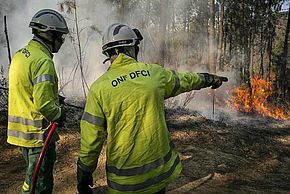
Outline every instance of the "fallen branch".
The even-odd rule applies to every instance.
[[[188,183],[176,189],[169,191],[168,194],[185,193],[187,193],[200,186],[214,177],[214,173],[212,173],[206,176],[196,180]]]

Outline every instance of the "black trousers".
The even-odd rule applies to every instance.
[[[164,188],[159,191],[153,194],[165,194],[166,188]]]

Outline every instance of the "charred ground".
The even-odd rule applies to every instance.
[[[290,123],[253,116],[242,117],[237,120],[231,120],[226,116],[223,117],[224,122],[220,122],[207,119],[196,113],[181,109],[171,109],[167,111],[167,121],[169,130],[182,159],[183,169],[181,176],[167,188],[168,193],[174,194],[181,193],[290,193]],[[76,193],[76,162],[78,154],[80,137],[78,120],[79,118],[79,113],[73,110],[69,110],[71,117],[66,129],[59,131],[61,139],[57,144],[58,159],[55,168],[55,182],[54,193]],[[19,193],[24,176],[25,162],[21,155],[19,148],[10,145],[6,143],[6,134],[5,125],[7,116],[2,111],[0,119],[0,193]],[[104,168],[105,164],[105,154],[103,149],[100,157],[97,171],[94,175],[95,184],[94,193],[106,193],[106,177]]]

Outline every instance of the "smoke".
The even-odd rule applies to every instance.
[[[166,45],[166,66],[182,72],[207,72],[206,64],[207,62],[207,19],[207,2],[203,1],[168,1],[168,7],[167,30],[166,34],[160,35],[159,30],[159,23],[160,5],[159,1],[133,1],[129,3],[124,11],[126,15],[122,18],[118,17],[118,5],[106,0],[77,0],[77,12],[79,28],[81,32],[80,39],[83,53],[82,53],[84,73],[85,80],[89,86],[101,75],[105,72],[110,64],[108,61],[105,65],[102,63],[106,57],[101,52],[101,35],[107,28],[111,24],[117,22],[125,23],[140,30],[144,38],[140,46],[140,61],[151,63],[155,63],[156,56],[159,52],[159,40],[165,37]],[[26,45],[32,37],[31,30],[28,26],[29,22],[34,14],[39,10],[45,8],[50,8],[60,11],[59,5],[63,0],[58,0],[42,1],[32,0],[20,2],[16,0],[5,1],[1,0],[1,16],[7,15],[8,28],[12,54],[22,47]],[[59,78],[62,94],[69,98],[84,97],[80,69],[77,65],[77,47],[76,42],[67,38],[59,53],[55,54],[54,59],[56,68]],[[195,92],[194,98],[188,105],[189,108],[201,111],[206,116],[211,117],[212,96],[210,97],[208,88]],[[74,14],[70,14],[62,12],[67,22],[73,37],[76,41],[76,34]],[[8,61],[6,48],[1,35],[0,66],[4,65],[8,71]],[[227,83],[218,90],[216,95],[224,97],[227,85],[235,85],[230,77],[230,82]],[[176,98],[181,105],[184,101],[184,94]],[[229,77],[229,73],[221,72],[219,74]],[[194,23],[195,27],[190,26],[189,23]],[[191,10],[190,13],[185,10]]]
[[[213,90],[209,88],[202,89],[196,93],[196,95],[192,102],[189,104],[188,108],[199,111],[205,117],[217,120],[221,120],[225,117],[234,117],[237,115],[237,111],[228,107],[226,102],[230,98],[232,94],[233,88],[236,88],[237,84],[236,79],[235,80],[236,75],[232,72],[217,72],[217,75],[223,76],[228,78],[229,80],[228,82],[224,82],[222,86],[221,86],[217,89]]]
[[[104,1],[77,1],[77,18],[80,34],[80,38],[82,53],[84,77],[88,87],[101,75],[107,70],[109,63],[104,64],[102,63],[106,57],[102,53],[101,49],[102,45],[101,40],[102,34],[110,23],[110,6]],[[76,55],[78,55],[78,50],[75,17],[74,13],[70,14],[63,12],[64,15],[67,21],[74,40],[67,39],[55,60],[58,61],[58,70],[61,80],[61,85],[65,86],[62,91],[65,96],[73,98],[78,97],[84,97],[84,95],[81,75],[79,66],[77,66],[77,60]],[[85,89],[87,94],[87,88]]]
[[[7,18],[7,24],[9,40],[11,53],[12,57],[17,50],[26,45],[32,37],[31,30],[32,29],[28,28],[29,22],[32,17],[39,9],[44,8],[48,8],[57,9],[55,1],[35,1],[37,0],[23,1],[11,0],[7,1],[1,0],[0,3],[1,7],[0,11],[1,23],[1,36],[0,34],[1,39],[0,56],[1,54],[0,61],[0,66],[3,66],[7,75],[8,71],[9,64],[7,46],[4,31],[4,25],[3,18],[5,14]]]
[[[224,82],[222,86],[217,89],[213,90],[209,88],[204,88],[199,90],[195,90],[191,93],[185,93],[177,96],[172,99],[167,100],[167,104],[169,107],[172,106],[171,103],[174,103],[174,107],[183,107],[188,109],[191,111],[196,111],[205,117],[210,119],[219,120],[223,120],[227,118],[237,118],[238,112],[227,105],[227,101],[231,96],[231,92],[233,92],[233,88],[236,88],[238,84],[236,79],[236,75],[232,72],[217,72],[216,75],[227,77],[229,81],[228,82]],[[206,72],[205,67],[199,66],[195,66],[193,73]],[[183,68],[179,68],[178,72],[189,72]],[[188,101],[185,107],[184,104],[188,99],[189,95],[191,95],[192,99]]]
[[[43,8],[49,8],[56,9],[57,7],[55,2],[53,1],[48,1],[46,2],[33,0],[20,3],[20,2],[15,0],[9,1],[9,2],[5,4],[7,9],[3,8],[2,9],[1,11],[2,15],[0,16],[6,15],[7,17],[7,24],[10,43],[11,50],[12,54],[16,52],[18,49],[27,44],[27,43],[31,38],[32,37],[30,28],[28,28],[29,22],[34,14],[40,9]],[[7,48],[1,47],[1,51],[2,50]],[[5,1],[0,1],[3,2]],[[0,3],[3,4],[5,3]]]
[[[105,57],[101,55],[101,37],[100,33],[110,24],[109,15],[111,7],[104,1],[90,1],[77,1],[77,9],[79,28],[81,32],[80,39],[83,52],[82,56],[84,60],[84,74],[88,86],[107,69],[108,66],[101,64]],[[16,0],[4,1],[0,1],[1,9],[1,16],[7,15],[8,32],[11,52],[12,56],[19,49],[26,45],[31,40],[32,36],[31,30],[28,26],[31,19],[38,10],[46,8],[50,8],[59,11],[59,3],[63,1],[56,0],[44,1],[31,0],[22,2]],[[54,60],[57,72],[58,72],[60,83],[63,87],[62,91],[64,95],[74,97],[76,96],[83,97],[81,81],[80,70],[77,66],[76,49],[76,43],[67,38],[59,52],[54,55]],[[0,66],[4,66],[7,72],[9,66],[6,43],[4,32],[1,36],[1,45],[0,52],[1,56],[0,61]],[[75,20],[74,16],[66,13],[62,13],[66,18],[68,25],[71,30],[75,30]],[[73,34],[75,40],[77,35]]]

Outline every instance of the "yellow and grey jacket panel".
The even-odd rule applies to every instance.
[[[189,74],[178,73],[165,69],[158,65],[141,63],[123,54],[119,54],[107,72],[94,82],[90,89],[83,118],[81,122],[81,142],[80,161],[90,169],[96,166],[99,155],[104,139],[105,129],[107,133],[107,177],[109,189],[111,193],[152,193],[156,192],[164,187],[178,176],[181,171],[181,163],[177,152],[173,144],[170,140],[169,134],[166,125],[164,113],[164,99],[168,98],[193,89],[201,89],[201,78],[197,74],[187,73]]]
[[[58,101],[58,80],[50,52],[43,45],[36,41],[32,40],[27,46],[19,50],[14,56],[10,65],[9,78],[8,118],[8,131],[7,133],[8,137],[7,142],[11,144],[26,147],[38,147],[42,146],[48,132],[47,130],[49,127],[51,121],[55,120],[59,117],[61,112]],[[58,140],[58,135],[56,134],[52,140]]]

